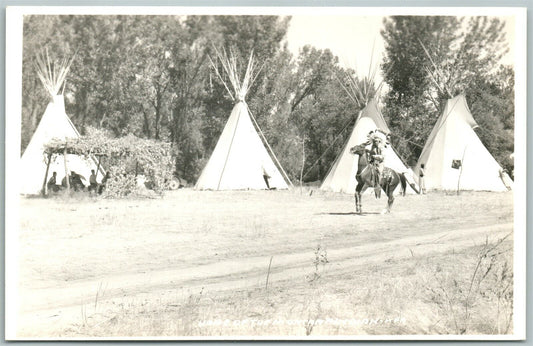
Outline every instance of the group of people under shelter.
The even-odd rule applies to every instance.
[[[100,194],[102,194],[106,187],[108,181],[110,177],[110,172],[106,172],[100,183],[98,184],[96,175],[95,170],[91,170],[91,174],[89,178],[89,183],[87,186],[82,182],[87,180],[85,177],[79,174],[72,170],[69,175],[62,178],[60,186],[57,181],[57,172],[53,172],[51,177],[47,183],[47,190],[50,192],[58,192],[69,187],[76,191],[84,191],[87,189],[88,192],[94,192]],[[68,178],[68,185],[67,182],[67,176]]]

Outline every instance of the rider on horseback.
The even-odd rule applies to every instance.
[[[376,196],[379,196],[381,189],[380,185],[380,181],[383,175],[384,164],[385,156],[385,149],[388,144],[389,135],[381,130],[377,129],[378,130],[372,131],[368,134],[368,140],[363,144],[366,146],[370,146],[370,149],[367,149],[369,153],[369,163],[372,164],[375,169],[377,174],[374,174],[374,187]]]
[[[394,200],[394,192],[397,186],[401,184],[402,194],[405,194],[406,180],[404,173],[400,173],[389,167],[384,168],[386,148],[389,144],[389,135],[379,130],[369,132],[367,141],[350,148],[350,153],[354,155],[358,155],[357,165],[355,196],[356,213],[362,213],[361,198],[361,194],[369,187],[375,188],[376,197],[379,198],[381,193],[382,188],[388,197],[387,208],[384,212],[389,212]]]

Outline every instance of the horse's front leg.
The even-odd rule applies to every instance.
[[[364,191],[365,183],[358,183],[355,190],[355,198],[356,208],[356,212],[360,214],[362,213],[362,192]]]

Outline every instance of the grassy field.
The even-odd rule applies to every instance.
[[[353,196],[313,191],[273,191],[199,192],[185,189],[169,193],[159,199],[113,200],[86,197],[76,198],[22,199],[19,244],[19,284],[20,306],[17,331],[19,337],[76,338],[122,336],[307,336],[311,337],[380,334],[503,334],[512,332],[513,254],[513,193],[464,192],[459,195],[439,193],[398,197],[390,215],[380,215],[387,200],[366,195],[363,200],[363,215],[354,214]]]

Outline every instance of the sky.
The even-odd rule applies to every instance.
[[[381,64],[384,51],[384,42],[380,33],[383,26],[383,16],[331,16],[293,15],[287,35],[288,48],[297,56],[299,48],[309,44],[320,49],[328,48],[339,57],[339,61],[342,66],[354,68],[360,77],[368,76],[369,67],[378,68],[378,75],[380,74],[379,65]],[[514,58],[514,19],[510,17],[502,17],[506,22],[506,36],[511,49],[501,62],[505,64],[513,64]],[[378,76],[376,82],[380,82],[382,77]]]
[[[346,16],[292,16],[287,38],[289,49],[296,55],[300,48],[308,44],[320,49],[328,48],[339,57],[339,61],[342,66],[354,68],[359,74],[367,75],[372,60],[373,69],[381,62],[381,58],[384,52],[384,42],[380,34],[383,18],[382,16],[366,16],[362,17]]]

